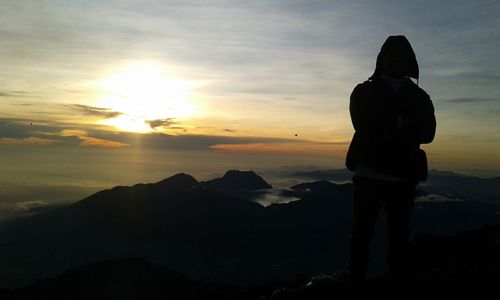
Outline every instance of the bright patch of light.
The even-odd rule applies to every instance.
[[[102,95],[99,100],[98,106],[111,109],[122,113],[120,116],[102,121],[101,123],[113,126],[125,131],[146,132],[153,130],[145,121],[150,120],[173,118],[186,118],[192,116],[196,113],[195,109],[188,99],[190,89],[194,88],[194,83],[189,81],[177,79],[158,66],[150,64],[134,64],[114,71],[109,75],[99,81],[98,88],[102,91]]]

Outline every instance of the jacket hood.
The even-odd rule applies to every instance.
[[[394,50],[406,52],[409,54],[410,60],[408,68],[405,75],[413,78],[418,80],[419,76],[419,69],[415,54],[412,48],[410,43],[406,37],[402,35],[398,35],[394,36],[389,36],[386,40],[382,46],[380,51],[377,57],[376,66],[374,73],[369,79],[372,80],[379,77],[382,72],[382,61],[385,54],[390,50]]]

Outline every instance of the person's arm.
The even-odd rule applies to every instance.
[[[381,104],[370,94],[373,92],[370,87],[365,84],[358,84],[353,91],[350,98],[350,105],[349,107],[351,118],[355,131],[362,136],[369,137],[382,142],[394,138],[396,127],[396,120],[388,120],[387,115],[382,113],[381,112],[385,109],[377,106]]]
[[[436,120],[434,114],[434,108],[432,102],[427,94],[425,94],[414,108],[414,111],[409,115],[405,115],[399,114],[397,117],[397,127],[396,134],[400,142],[410,144],[418,145],[432,142],[434,138],[436,127]]]
[[[436,120],[434,112],[434,108],[431,99],[427,96],[424,102],[423,100],[421,113],[418,117],[417,126],[417,137],[420,144],[424,144],[431,143],[435,137],[436,127]]]

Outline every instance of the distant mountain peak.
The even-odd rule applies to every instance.
[[[261,189],[269,189],[273,187],[268,183],[260,176],[253,171],[228,170],[222,178],[218,178],[210,180],[204,183],[208,186],[212,188],[225,189],[233,190],[244,189],[252,190]]]
[[[234,170],[229,170],[224,174],[223,178],[229,178],[239,176],[253,176],[260,177],[253,171],[244,171],[233,169]]]
[[[324,189],[329,189],[338,187],[338,185],[329,181],[325,180],[322,180],[318,181],[305,183],[301,183],[290,187],[290,189],[297,191],[308,191]]]
[[[159,185],[178,188],[186,188],[198,185],[199,183],[194,177],[188,174],[184,173],[179,173],[172,176],[162,180],[155,184]]]

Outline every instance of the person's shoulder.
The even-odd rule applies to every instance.
[[[416,95],[419,98],[423,100],[430,100],[430,97],[428,93],[414,82],[414,81],[409,78],[407,79],[412,90]]]
[[[374,89],[375,85],[375,82],[372,80],[367,80],[363,82],[358,84],[357,84],[353,90],[352,94],[355,95],[362,95],[370,92]]]
[[[370,79],[356,85],[355,89],[367,89],[375,87],[376,83],[376,81]]]

